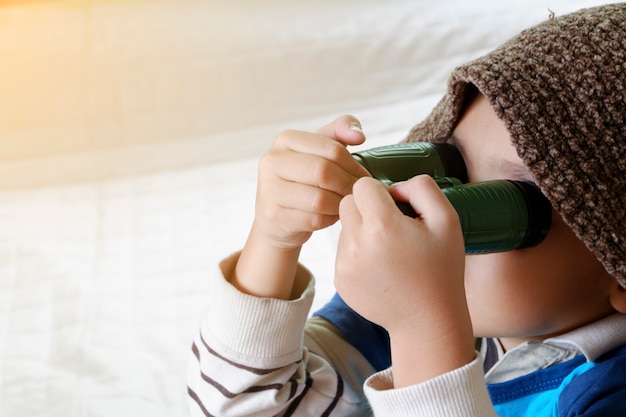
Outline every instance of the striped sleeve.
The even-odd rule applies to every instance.
[[[213,293],[206,313],[192,347],[188,371],[188,396],[189,412],[192,417],[227,416],[338,416],[369,415],[360,384],[372,370],[364,359],[337,335],[319,326],[305,336],[305,325],[312,302],[314,281],[304,268],[299,269],[298,278],[305,289],[299,298],[289,301],[253,297],[239,292],[223,278],[236,261],[236,256],[221,263],[222,272],[212,284]]]

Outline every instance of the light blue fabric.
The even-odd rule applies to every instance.
[[[583,358],[582,356],[565,363],[528,375],[506,383],[494,384],[489,387],[495,409],[500,417],[560,417],[558,403],[562,393],[569,385],[573,379],[585,373],[596,365],[592,362],[586,362],[580,363]],[[517,385],[513,390],[512,384]]]

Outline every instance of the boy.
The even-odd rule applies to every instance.
[[[412,130],[407,139],[453,143],[465,158],[469,183],[500,178],[535,182],[553,205],[553,219],[547,239],[535,247],[494,254],[465,256],[458,215],[429,176],[420,176],[389,188],[371,178],[344,147],[365,141],[357,120],[345,115],[314,134],[290,131],[280,134],[260,163],[255,220],[243,251],[223,261],[209,309],[193,347],[188,388],[191,415],[430,416],[622,416],[626,407],[626,128],[626,4],[617,4],[582,11],[534,26],[486,56],[453,71],[447,94],[427,119]],[[306,323],[315,284],[309,273],[297,263],[299,250],[313,232],[338,220],[343,224],[337,252],[335,283],[339,295]],[[410,202],[419,218],[406,217],[395,207],[394,200]],[[476,353],[474,336],[482,341]]]

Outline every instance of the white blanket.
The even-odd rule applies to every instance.
[[[185,416],[185,370],[191,342],[210,290],[207,278],[219,260],[242,246],[253,214],[257,159],[283,128],[312,129],[348,112],[360,118],[369,139],[366,147],[396,142],[427,113],[443,92],[451,68],[491,49],[524,28],[547,18],[551,11],[559,15],[599,1],[529,0],[522,2],[443,0],[435,2],[408,0],[315,1],[71,0],[57,1],[0,2],[0,417],[45,416]],[[302,259],[318,278],[317,308],[332,294],[333,261],[338,225],[316,234],[303,250]]]

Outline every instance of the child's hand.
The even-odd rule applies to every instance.
[[[234,272],[230,278],[231,283],[241,291],[256,296],[289,299],[300,295],[293,291],[300,248],[313,232],[335,223],[338,219],[340,200],[352,191],[352,186],[358,178],[370,175],[351,155],[344,146],[361,144],[365,139],[357,119],[351,116],[343,116],[322,128],[316,134],[297,131],[286,131],[278,136],[270,149],[260,160],[255,217],[249,236],[241,253]]]
[[[390,188],[371,178],[361,179],[355,184],[353,194],[343,199],[340,208],[342,228],[337,255],[335,283],[338,292],[351,307],[366,318],[386,328],[390,334],[394,367],[394,383],[399,386],[424,380],[471,361],[473,357],[472,335],[464,289],[464,245],[458,215],[434,181],[429,176],[421,176]],[[403,215],[395,205],[394,199],[410,202],[419,217],[413,218]],[[451,349],[450,355],[446,355],[446,349]]]
[[[339,205],[342,198],[351,192],[354,182],[360,177],[370,174],[355,160],[344,146],[361,144],[365,139],[358,120],[351,116],[342,116],[314,133],[295,131],[287,131],[277,136],[270,150],[260,159],[255,219],[255,225],[269,244],[282,249],[298,248],[309,238],[312,232],[330,226],[338,220]]]

